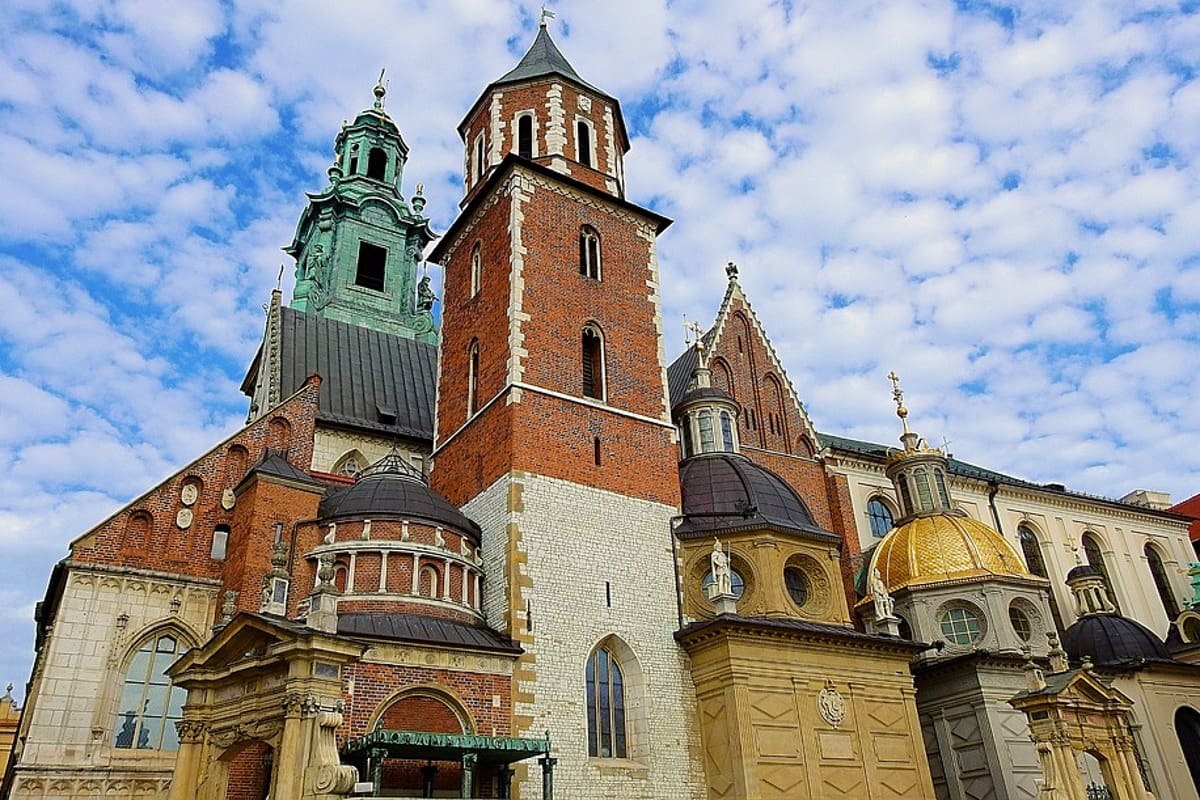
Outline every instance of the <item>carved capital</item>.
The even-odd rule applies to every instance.
[[[208,723],[199,720],[189,719],[183,719],[175,723],[180,742],[186,744],[192,744],[202,742],[208,730]]]

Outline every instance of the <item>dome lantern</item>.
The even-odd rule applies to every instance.
[[[886,461],[886,474],[892,480],[901,503],[901,519],[897,521],[898,525],[917,516],[954,512],[948,492],[947,483],[948,460],[941,449],[929,447],[919,435],[909,429],[907,422],[908,410],[904,404],[899,376],[893,371],[887,376],[893,385],[893,398],[897,407],[897,415],[902,422],[903,434],[899,437],[904,449],[891,452]]]

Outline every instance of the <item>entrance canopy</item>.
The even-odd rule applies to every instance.
[[[475,755],[479,764],[507,764],[550,753],[551,745],[549,737],[535,739],[457,734],[432,733],[378,729],[347,742],[342,753],[350,759],[382,755],[388,758],[439,761],[460,761],[467,755]]]

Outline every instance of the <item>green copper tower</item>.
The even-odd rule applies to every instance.
[[[292,243],[283,249],[296,260],[296,282],[290,307],[296,310],[436,345],[439,336],[432,315],[434,296],[427,277],[417,280],[417,268],[425,246],[436,237],[422,213],[425,203],[420,184],[408,203],[401,194],[401,181],[408,150],[397,126],[382,108],[386,93],[382,80],[374,87],[375,103],[340,130],[335,142],[335,160],[328,170],[329,184],[321,193],[307,193],[308,204],[301,217]]]

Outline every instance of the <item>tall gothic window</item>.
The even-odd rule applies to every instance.
[[[604,400],[604,371],[603,340],[600,332],[594,325],[589,325],[582,331],[581,342],[582,378],[582,392],[584,396],[599,400]]]
[[[473,170],[474,168],[474,178],[477,182],[482,176],[485,168],[485,146],[483,134],[480,133],[475,142],[475,148]]]
[[[381,181],[385,179],[388,160],[386,153],[380,148],[372,148],[369,152],[368,156],[367,177]]]
[[[577,123],[577,137],[576,141],[577,151],[577,161],[587,167],[593,167],[592,158],[591,129],[587,122],[580,120]]]
[[[1098,539],[1089,532],[1085,532],[1082,537],[1082,543],[1087,563],[1099,571],[1103,579],[1110,602],[1120,611],[1120,607],[1108,569]]]
[[[116,713],[114,746],[119,749],[162,750],[178,750],[178,737],[174,722],[182,718],[182,709],[186,696],[185,689],[173,686],[165,671],[178,657],[184,648],[175,634],[163,633],[145,640],[133,656],[127,668],[120,703]]]
[[[1169,619],[1174,620],[1181,612],[1172,590],[1162,558],[1158,551],[1153,545],[1147,544],[1144,549],[1144,553],[1148,561],[1150,571],[1164,609]]]
[[[579,238],[579,272],[586,277],[599,280],[601,276],[600,240],[597,231],[589,225],[581,228]]]
[[[518,155],[524,158],[533,158],[533,116],[530,114],[525,114],[518,118]]]
[[[699,440],[699,452],[704,453],[715,451],[714,440],[714,429],[712,412],[707,410],[701,410],[698,416]]]
[[[628,758],[627,745],[624,675],[620,663],[607,648],[599,647],[590,655],[586,668],[586,696],[588,731],[588,757],[609,758]]]
[[[1029,572],[1039,577],[1048,578],[1048,574],[1036,535],[1029,526],[1022,524],[1018,526],[1018,536],[1021,547]]]
[[[471,417],[478,409],[478,399],[477,395],[478,387],[479,361],[479,346],[477,341],[473,340],[469,349],[469,356],[467,398],[467,416]]]
[[[867,514],[869,519],[872,535],[877,538],[881,538],[887,535],[894,525],[893,515],[889,507],[878,497],[872,497],[867,504]]]
[[[477,242],[472,249],[470,260],[470,297],[473,298],[479,293],[481,282],[481,245]]]
[[[725,410],[720,413],[720,421],[722,441],[722,449],[726,452],[734,452],[733,428],[731,414]]]

